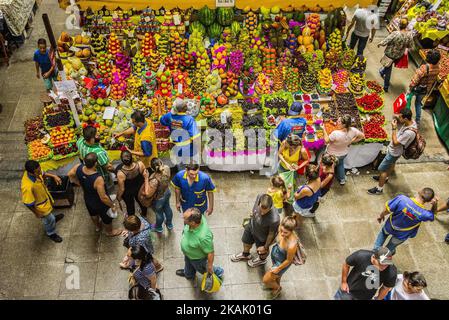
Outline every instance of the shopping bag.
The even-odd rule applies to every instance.
[[[403,93],[397,97],[393,104],[394,114],[398,114],[405,106],[406,108],[407,102],[407,98],[405,94],[406,93]]]
[[[295,173],[294,171],[287,171],[279,174],[279,175],[284,181],[287,188],[291,183],[292,187],[292,191],[290,197],[287,202],[291,204],[294,202],[294,191],[296,186],[294,185],[296,184]]]
[[[403,56],[398,60],[394,64],[396,68],[408,68],[408,51],[406,50]]]
[[[203,277],[201,285],[201,290],[210,293],[218,292],[221,286],[222,282],[218,276],[215,273],[211,274],[207,273],[203,273]]]

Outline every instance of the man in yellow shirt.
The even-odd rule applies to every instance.
[[[153,158],[157,158],[158,156],[155,131],[154,125],[152,121],[148,119],[145,119],[145,114],[141,111],[135,111],[131,116],[133,126],[126,130],[122,132],[115,135],[116,139],[117,138],[123,135],[130,135],[135,134],[134,145],[134,150],[126,149],[129,151],[141,161],[143,162],[146,168],[150,168],[150,163]]]
[[[59,186],[62,181],[58,176],[51,174],[42,171],[39,163],[33,160],[28,160],[25,164],[25,171],[22,180],[21,185],[22,201],[27,208],[34,213],[36,217],[41,219],[46,233],[49,238],[55,242],[58,243],[62,242],[62,238],[56,233],[56,222],[62,219],[64,216],[63,214],[53,215],[53,205],[54,201],[47,188],[44,181],[44,177],[49,177],[55,180],[55,181]]]

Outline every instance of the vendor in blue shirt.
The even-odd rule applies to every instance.
[[[171,152],[175,152],[175,156],[178,160],[178,163],[190,163],[192,158],[197,154],[197,150],[199,150],[200,134],[195,119],[191,116],[186,114],[187,110],[187,105],[184,100],[177,98],[174,102],[173,107],[171,112],[164,115],[160,118],[160,123],[170,129],[171,133],[171,139],[175,146]]]
[[[301,137],[302,137],[305,129],[306,123],[306,119],[301,116],[300,115],[303,109],[301,103],[295,101],[290,108],[288,112],[287,118],[282,119],[274,131],[274,137],[278,143],[278,146],[280,146],[281,142],[287,138],[290,133],[293,133]]]
[[[47,49],[46,39],[40,38],[38,41],[38,49],[34,53],[33,61],[35,62],[36,71],[36,75],[38,79],[42,76],[47,91],[51,90],[53,86],[53,81],[57,81],[57,72],[54,52],[50,49]]]
[[[434,220],[435,214],[437,212],[438,202],[434,192],[431,188],[423,188],[414,198],[410,198],[404,195],[399,195],[386,203],[386,208],[377,219],[380,224],[388,214],[389,216],[379,234],[374,245],[374,249],[381,248],[390,235],[392,236],[386,246],[393,255],[397,247],[408,239],[415,237],[422,222]],[[432,206],[430,210],[426,209],[425,204],[429,204]]]
[[[211,178],[205,173],[199,171],[199,164],[187,164],[186,169],[177,173],[174,177],[171,183],[175,189],[176,203],[176,207],[178,211],[183,212],[190,208],[196,208],[200,210],[202,214],[210,215],[213,213],[214,205],[214,196],[215,186],[213,183]]]

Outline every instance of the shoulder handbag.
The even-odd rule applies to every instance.
[[[297,243],[298,247],[295,255],[293,260],[293,264],[296,265],[304,265],[306,261],[307,257],[305,249],[300,240],[298,236],[298,238]]]
[[[423,107],[431,107],[435,102],[435,98],[433,94],[432,94],[435,89],[436,85],[437,86],[438,81],[439,80],[435,81],[431,88],[422,99],[422,103]]]
[[[152,196],[148,197],[144,196],[144,194],[145,184],[142,184],[138,194],[138,198],[142,205],[148,208],[151,207],[155,199],[157,199],[159,186],[160,181],[156,178],[151,178],[150,181],[155,180],[158,182],[158,185]]]
[[[419,84],[412,88],[412,92],[416,95],[420,94],[424,94],[427,93],[427,85],[425,85]],[[429,73],[429,66],[430,65],[426,64],[426,77],[428,77]],[[420,82],[422,82],[422,79],[424,78],[421,78]]]

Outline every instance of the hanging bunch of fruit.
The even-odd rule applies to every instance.
[[[283,74],[282,67],[276,67],[274,71],[273,78],[273,91],[276,92],[283,90],[284,88]]]
[[[115,100],[122,100],[126,95],[126,89],[127,85],[126,83],[126,79],[122,77],[122,73],[121,70],[114,67],[112,70],[112,83],[110,97]]]
[[[325,55],[325,67],[330,69],[334,72],[337,71],[339,62],[340,60],[340,56],[338,52],[334,49],[330,49],[332,50],[328,50]]]
[[[355,61],[356,56],[354,50],[349,48],[345,50],[344,49],[341,60],[341,65],[344,69],[349,70],[351,69]]]
[[[142,53],[144,57],[149,57],[152,51],[154,51],[156,48],[156,42],[152,33],[146,33],[143,40],[141,44],[141,53]]]
[[[278,65],[283,67],[287,67],[291,66],[293,57],[292,59],[293,54],[292,53],[289,49],[285,49],[281,55],[278,61]]]
[[[111,33],[109,38],[108,45],[108,52],[114,56],[119,52],[121,51],[121,44],[115,33]]]
[[[290,67],[285,70],[285,72],[283,77],[284,79],[285,85],[287,90],[291,92],[295,92],[299,91],[299,85],[300,81],[299,76],[299,70],[296,68]]]
[[[315,32],[320,30],[321,23],[320,22],[320,15],[316,13],[313,13],[309,15],[306,20],[307,27],[310,28],[311,34],[315,34]]]
[[[143,78],[144,79],[143,84],[144,89],[147,95],[151,96],[154,95],[154,94],[157,89],[157,81],[156,72],[152,71],[146,71]]]
[[[196,30],[194,30],[192,34],[190,36],[188,41],[188,45],[187,47],[189,52],[191,53],[195,52],[196,53],[200,51],[200,48],[204,48],[203,37],[203,36],[200,31]]]
[[[320,70],[323,66],[325,62],[324,55],[322,51],[321,50],[317,50],[313,52],[309,52],[302,54],[302,55],[306,62],[308,67],[308,71],[314,74]]]
[[[227,55],[226,46],[215,44],[212,49],[211,51],[213,59],[212,64],[212,69],[219,69],[219,73],[223,73],[226,71],[227,65],[226,66],[227,60]]]
[[[162,33],[157,41],[157,49],[162,59],[163,58],[164,58],[170,54],[170,50],[169,35],[168,33]]]
[[[127,96],[130,97],[135,97],[139,96],[140,90],[140,89],[142,86],[142,79],[134,75],[131,75],[127,80]]]
[[[318,72],[318,83],[317,88],[319,92],[325,94],[330,92],[331,91],[332,83],[332,74],[330,69],[329,68],[325,68],[319,71]]]
[[[350,82],[349,90],[355,95],[359,95],[363,94],[365,87],[366,80],[365,79],[365,73],[351,73],[349,78]]]
[[[153,72],[157,72],[157,71],[162,60],[161,61],[161,57],[158,51],[159,50],[151,50],[150,53],[148,60],[149,65],[149,69],[153,71]]]
[[[243,68],[244,61],[244,57],[243,52],[239,50],[235,50],[230,53],[229,58],[229,70],[231,71],[239,77],[241,73]]]
[[[251,67],[256,74],[256,75],[262,71],[262,67],[261,62],[262,64],[261,58],[258,52],[252,50],[249,56],[245,58],[244,66],[244,70],[249,70]]]
[[[237,90],[238,78],[235,74],[230,71],[226,72],[228,73],[224,73],[220,74],[221,80],[221,89],[223,93],[226,97],[232,97],[236,96],[238,92]]]
[[[182,38],[178,32],[175,32],[170,35],[170,43],[171,51],[172,55],[178,58],[179,59],[180,58],[182,53],[185,51],[186,41],[184,38]]]
[[[215,97],[219,96],[222,92],[221,87],[221,78],[219,73],[217,69],[215,69],[208,75],[207,75],[206,79],[207,87],[206,92],[212,96]]]
[[[106,76],[109,77],[112,69],[111,59],[112,57],[111,55],[103,51],[104,52],[99,52],[97,56],[97,68],[99,72],[102,76]]]
[[[209,56],[204,46],[199,48],[199,52],[196,53],[197,58],[196,63],[196,69],[195,71],[205,76],[208,74],[211,69],[211,64]]]
[[[288,38],[287,41],[287,47],[290,51],[292,54],[297,51],[298,47],[298,43],[297,38],[295,35],[296,34],[291,33]]]
[[[239,50],[243,52],[245,58],[249,56],[250,48],[250,41],[251,43],[250,35],[247,29],[246,30],[245,28],[241,30],[240,33],[236,47]]]
[[[338,29],[335,30],[335,31],[331,33],[328,39],[329,48],[335,50],[335,51],[339,56],[342,52],[342,38],[341,31]]]
[[[271,92],[272,81],[269,76],[264,73],[259,73],[258,77],[257,78],[255,88],[256,92],[260,95],[266,94],[270,94]]]
[[[349,78],[349,73],[347,70],[341,69],[343,70],[340,70],[336,73],[333,74],[333,81],[336,87],[334,90],[337,93],[346,93],[347,91],[348,82]]]
[[[148,66],[147,65],[147,60],[143,55],[142,53],[136,53],[132,60],[133,64],[133,72],[138,75],[140,75],[144,74],[147,70]]]
[[[208,27],[208,34],[212,42],[216,41],[221,38],[221,35],[223,31],[223,27],[218,23],[214,23]]]
[[[116,68],[120,69],[122,79],[125,79],[129,77],[131,73],[131,68],[130,57],[123,53],[119,52],[116,55],[115,64]]]
[[[258,19],[257,15],[254,12],[250,11],[246,16],[244,22],[244,26],[247,30],[249,34],[249,35],[254,36],[257,31]]]
[[[196,95],[199,95],[207,89],[207,84],[205,80],[205,75],[202,71],[197,69],[191,76],[191,88],[192,92]]]
[[[357,56],[355,59],[354,63],[351,68],[351,72],[360,73],[364,73],[366,69],[367,65],[367,61],[365,57],[361,56]]]
[[[316,73],[308,72],[301,76],[301,91],[304,93],[310,93],[314,91],[317,83]]]
[[[273,75],[275,67],[276,67],[276,50],[273,48],[264,47],[263,52],[263,72],[268,75],[271,76]]]
[[[165,69],[165,71],[158,71],[157,76],[159,87],[160,92],[162,96],[171,96],[173,87],[172,86],[172,78],[171,73],[169,69]]]
[[[91,38],[91,44],[92,48],[94,51],[95,55],[97,55],[101,52],[105,51],[106,49],[106,41],[104,37],[102,35],[95,32],[93,32]]]
[[[234,48],[237,43],[237,41],[239,37],[241,30],[242,29],[240,23],[236,21],[233,21],[231,25],[231,32],[232,40],[231,42]]]

